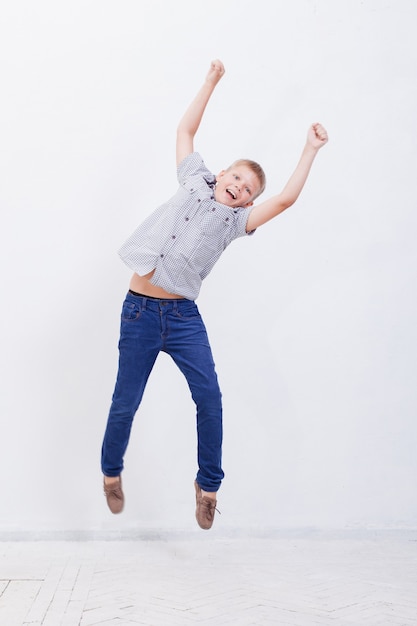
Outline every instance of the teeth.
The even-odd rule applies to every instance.
[[[227,190],[230,195],[232,195],[233,199],[236,199],[236,195],[235,194],[232,190],[228,189]]]

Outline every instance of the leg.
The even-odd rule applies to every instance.
[[[119,366],[117,378],[102,448],[102,470],[104,475],[110,477],[118,477],[123,469],[123,459],[129,440],[133,419],[142,398],[145,386],[161,346],[160,316],[144,305],[142,299],[128,294],[123,304],[119,348]]]
[[[221,395],[209,341],[203,321],[194,302],[178,303],[178,308],[168,316],[166,341],[163,349],[169,353],[186,378],[197,410],[198,464],[197,482],[203,491],[211,493],[218,491],[224,476],[221,465],[222,439],[222,408]]]

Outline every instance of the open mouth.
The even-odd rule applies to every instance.
[[[235,201],[237,197],[236,194],[233,192],[234,191],[228,188],[226,188],[226,191]]]

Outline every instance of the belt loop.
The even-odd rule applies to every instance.
[[[142,310],[146,310],[147,303],[147,299],[144,295],[142,298]]]

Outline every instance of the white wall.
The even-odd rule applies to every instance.
[[[196,471],[194,409],[184,380],[165,354],[158,360],[134,426],[124,474],[127,502],[123,516],[111,517],[101,492],[100,448],[116,372],[119,313],[130,275],[115,253],[137,224],[176,189],[174,147],[176,122],[204,78],[211,58],[221,57],[228,71],[212,99],[196,143],[214,172],[242,155],[262,162],[269,178],[266,196],[279,191],[297,162],[309,123],[320,119],[328,128],[331,140],[319,155],[298,204],[250,239],[234,242],[206,281],[198,302],[208,326],[224,396],[225,417],[224,480],[216,528],[377,527],[400,528],[417,526],[416,321],[417,317],[416,188],[416,3],[412,0],[268,0],[250,1],[74,0],[70,2],[17,0],[3,5],[0,29],[1,87],[1,338],[0,453],[2,477],[0,530],[130,530],[143,528],[194,529],[193,479]]]

